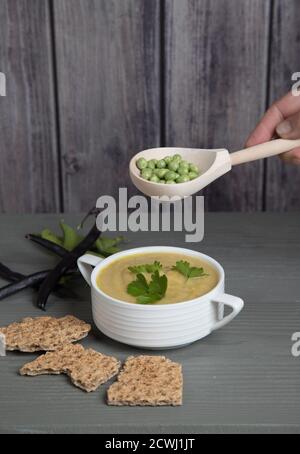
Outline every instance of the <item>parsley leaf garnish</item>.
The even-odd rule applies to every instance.
[[[162,266],[160,262],[156,261],[155,260],[153,264],[147,264],[143,265],[133,266],[128,267],[129,271],[135,274],[144,273],[153,273],[156,271],[160,271],[162,268]]]
[[[173,270],[177,271],[184,275],[187,279],[195,277],[201,277],[209,275],[205,273],[203,268],[201,267],[191,267],[189,263],[189,262],[181,260],[176,262],[176,266],[173,266],[172,269]]]
[[[165,295],[167,288],[168,283],[167,276],[165,275],[160,276],[157,269],[151,276],[151,281],[148,283],[145,277],[140,273],[136,275],[136,280],[128,284],[127,291],[130,295],[137,297],[137,303],[142,304],[148,304],[153,303],[162,299]]]
[[[130,295],[138,297],[148,292],[148,288],[149,288],[148,284],[143,274],[138,274],[136,280],[128,284],[127,291]]]

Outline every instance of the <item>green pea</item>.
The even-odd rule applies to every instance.
[[[177,183],[173,180],[168,180],[167,179],[166,184],[175,184]]]
[[[168,163],[168,168],[170,171],[174,171],[176,172],[179,166],[179,163],[175,160],[173,160]]]
[[[178,168],[177,173],[178,171],[179,175],[187,175],[189,172],[189,167],[185,165],[180,165]]]
[[[188,175],[183,175],[179,177],[176,181],[178,183],[184,183],[190,181],[190,179]]]
[[[145,169],[147,166],[147,162],[145,158],[139,158],[136,163],[137,167],[141,170]]]
[[[173,160],[181,161],[182,159],[181,155],[177,154],[176,153],[173,157]]]
[[[166,164],[166,165],[172,160],[172,156],[166,156],[164,159],[164,160]]]
[[[190,172],[194,172],[198,174],[199,172],[198,166],[197,166],[194,164],[190,163],[189,168]]]
[[[178,174],[176,172],[172,171],[169,170],[165,175],[165,179],[166,181],[169,180],[175,180]]]
[[[155,173],[160,179],[164,178],[166,174],[168,171],[168,169],[156,169]]]
[[[149,181],[156,183],[159,183],[160,181],[159,177],[155,175],[152,175]]]
[[[152,159],[153,160],[149,160],[147,163],[147,168],[153,170],[155,169],[156,165],[156,160]]]
[[[189,162],[185,160],[181,160],[180,162],[180,166],[184,166],[189,168]]]
[[[195,172],[189,172],[188,175],[189,179],[192,180],[198,177],[199,175],[199,173]]]
[[[147,179],[145,180],[149,180],[152,176],[152,170],[148,168],[144,169],[143,169],[141,173],[142,178]]]
[[[160,169],[164,169],[166,166],[166,164],[165,160],[161,159],[163,160],[159,160],[157,164],[157,168]]]

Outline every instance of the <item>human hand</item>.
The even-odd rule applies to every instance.
[[[267,111],[247,140],[246,145],[248,147],[256,145],[270,140],[275,136],[286,139],[300,139],[300,96],[295,96],[290,92],[283,97],[275,102]],[[294,149],[281,155],[281,158],[285,161],[294,164],[300,165],[300,146]]]

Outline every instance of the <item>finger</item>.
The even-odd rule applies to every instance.
[[[276,127],[276,131],[278,135],[279,136],[286,139],[299,139],[300,137],[300,114],[298,111],[298,113],[291,116],[282,122]]]
[[[299,147],[292,150],[281,155],[280,156],[283,161],[289,163],[293,164],[300,165],[300,147]]]
[[[288,117],[300,111],[300,96],[293,96],[291,92],[285,95],[285,96],[274,103],[267,111],[247,140],[246,145],[247,147],[256,145],[270,140],[274,135],[277,126],[285,120]]]
[[[254,130],[250,135],[246,143],[246,147],[254,146],[267,141],[271,140],[274,134],[277,125],[281,123],[285,119],[274,103],[268,110],[263,117]]]

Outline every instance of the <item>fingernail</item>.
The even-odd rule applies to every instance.
[[[286,120],[277,126],[276,130],[277,134],[281,136],[281,135],[285,135],[291,132],[292,130],[292,126],[290,122],[291,121]]]

